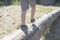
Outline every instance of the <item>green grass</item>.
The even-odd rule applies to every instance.
[[[21,25],[21,10],[20,5],[16,6],[11,5],[9,6],[4,6],[0,7],[0,38],[1,38],[10,33],[16,30],[18,29],[15,29]],[[49,6],[37,5],[36,4],[36,9],[35,18],[37,19],[41,17],[42,15],[46,13],[46,14],[52,11],[53,10],[57,9],[59,7]],[[30,20],[31,16],[30,18],[31,12],[30,14],[31,9],[29,9],[26,16],[26,23],[30,23]],[[3,11],[2,12],[2,10],[3,10]]]
[[[19,3],[19,1],[17,0],[13,0],[12,3],[12,5],[18,5]]]

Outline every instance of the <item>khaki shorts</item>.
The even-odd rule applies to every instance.
[[[36,1],[37,0],[20,0],[21,4],[22,11],[26,11],[29,7],[30,4],[30,7],[35,7]]]

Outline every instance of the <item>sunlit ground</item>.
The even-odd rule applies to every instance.
[[[0,7],[0,38],[1,38],[14,31],[18,29],[17,28],[21,25],[21,10],[20,5],[16,6],[11,6],[13,5],[9,6],[4,6]],[[43,15],[43,14],[51,12],[51,11],[56,9],[60,7],[52,6],[46,6],[40,5],[36,5],[36,10],[35,19],[37,19]],[[26,16],[26,23],[30,23],[30,20],[31,16],[30,18],[31,13],[30,15],[30,9],[29,9]]]

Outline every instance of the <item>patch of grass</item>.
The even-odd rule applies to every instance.
[[[12,3],[12,5],[18,5],[19,3],[19,1],[17,0],[13,0]]]

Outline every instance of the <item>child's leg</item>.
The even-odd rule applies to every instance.
[[[35,20],[34,19],[36,8],[36,0],[29,0],[29,3],[31,7],[31,21],[34,22]]]
[[[26,11],[22,11],[21,16],[22,25],[25,25],[26,17]]]
[[[31,7],[31,19],[33,19],[35,15],[36,8],[35,7]]]
[[[31,7],[31,23],[35,22],[35,17],[34,19],[35,13],[35,9],[36,11],[35,7]]]
[[[21,17],[22,25],[25,25],[26,15],[27,9],[29,8],[29,4],[27,0],[21,0],[21,6],[22,10]]]
[[[30,4],[31,2],[30,7],[31,5],[31,19],[33,19],[35,14],[36,9],[35,4],[36,6],[36,0],[31,0]]]

